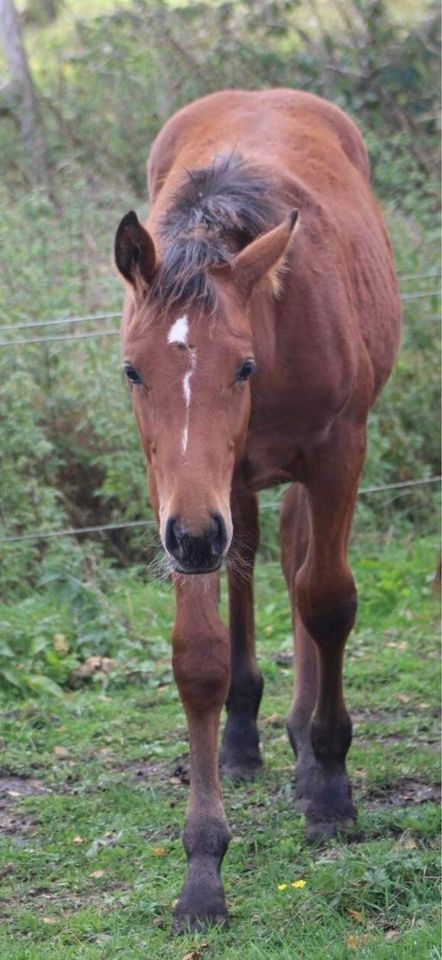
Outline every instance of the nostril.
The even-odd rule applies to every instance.
[[[227,541],[226,529],[223,517],[218,513],[211,513],[211,549],[213,556],[219,557],[223,554]]]
[[[180,550],[181,542],[183,535],[181,528],[176,517],[170,517],[167,521],[165,535],[165,544],[167,551],[173,555],[179,554]]]

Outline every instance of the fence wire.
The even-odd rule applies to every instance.
[[[82,535],[90,533],[105,533],[115,530],[142,527],[157,527],[154,520],[139,520],[119,523],[115,523],[77,528],[67,528],[55,531],[37,531],[33,533],[0,538],[0,543],[11,543],[40,540],[44,540],[62,537]],[[441,482],[442,476],[434,476],[434,477],[418,479],[362,488],[358,491],[359,495],[368,495],[385,491],[400,489],[407,492],[412,488]],[[272,502],[262,504],[259,510],[267,510],[280,508],[281,503],[280,499]]]
[[[26,337],[13,340],[0,340],[0,347],[8,347],[62,341],[68,341],[72,342],[84,339],[99,338],[111,336],[115,337],[119,335],[119,330],[110,329],[102,331],[93,331],[85,333],[73,334],[65,334],[37,337]],[[35,326],[43,326],[51,324],[66,324],[83,322],[90,319],[108,319],[120,317],[121,314],[104,314],[93,317],[79,317],[68,320],[63,319],[36,323]],[[402,301],[410,301],[423,298],[440,297],[442,292],[433,290],[431,291],[420,292],[409,294],[405,294],[401,296]],[[21,329],[20,325],[18,325],[9,329]],[[33,327],[32,323],[22,326]],[[0,331],[0,335],[6,328],[4,326]]]
[[[45,540],[62,537],[82,535],[93,533],[107,533],[115,530],[156,526],[155,522],[150,520],[139,520],[126,522],[87,526],[79,528],[68,528],[55,531],[37,531],[33,533],[0,538],[0,543],[16,543],[26,541]],[[24,323],[0,325],[0,335],[7,331],[59,326],[117,319],[121,317],[121,312],[110,312],[79,316],[65,317],[41,321],[26,320]],[[71,341],[112,336],[117,336],[119,331],[112,329],[74,334],[61,334],[38,337],[26,337],[13,340],[0,341],[0,347],[16,346],[61,341]],[[359,489],[359,495],[367,495],[384,491],[401,489],[407,492],[411,488],[440,482],[442,478],[438,475],[430,478],[425,478],[364,488]],[[402,301],[411,301],[428,297],[440,296],[440,290],[427,290],[401,294]],[[403,275],[399,277],[399,281],[417,281],[433,279],[438,280],[441,274],[427,273]],[[261,504],[260,510],[277,509],[280,505],[280,501]]]
[[[38,329],[43,327],[68,326],[91,322],[117,319],[121,317],[121,312],[109,312],[80,316],[76,315],[40,321],[28,320],[14,324],[7,324],[0,326],[0,335],[10,331],[16,331],[32,329]],[[46,336],[42,337],[22,338],[15,340],[9,340],[0,341],[0,346],[14,346],[59,340],[73,340],[87,337],[117,335],[118,331],[111,330],[72,335]],[[409,301],[440,296],[440,289],[438,290],[418,290],[414,292],[406,292],[401,295],[402,301]],[[405,275],[399,278],[400,281],[415,280],[426,280],[431,279],[437,281],[441,274],[429,273],[420,275]]]

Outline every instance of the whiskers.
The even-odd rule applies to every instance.
[[[171,583],[172,578],[178,585],[182,579],[188,589],[192,589],[196,592],[207,592],[212,589],[214,573],[192,575],[179,573],[175,568],[173,562],[164,549],[160,540],[155,546],[155,553],[146,564],[146,570],[149,580],[162,584]],[[245,585],[250,582],[253,560],[253,553],[246,537],[235,532],[232,542],[224,562],[226,570],[233,574],[237,580]]]
[[[149,578],[154,581],[160,583],[166,583],[170,581],[173,572],[173,566],[171,560],[165,552],[162,544],[158,544],[157,551],[156,553],[147,564],[146,568]]]
[[[246,537],[235,532],[231,545],[225,560],[226,568],[232,572],[238,580],[245,584],[249,582],[251,577],[253,560],[253,554]]]

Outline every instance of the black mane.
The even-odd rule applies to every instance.
[[[214,286],[207,269],[210,265],[227,263],[239,251],[262,233],[277,225],[284,216],[281,204],[275,201],[275,182],[258,167],[242,159],[237,153],[215,158],[212,166],[188,172],[187,179],[178,189],[159,225],[159,234],[162,244],[162,255],[159,269],[151,289],[151,298],[162,310],[199,303],[211,311],[215,306]]]

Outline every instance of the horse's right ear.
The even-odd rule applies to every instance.
[[[154,277],[156,266],[156,257],[154,243],[148,232],[140,223],[135,212],[131,210],[121,221],[116,233],[114,248],[116,266],[124,278],[136,289],[149,286]]]

